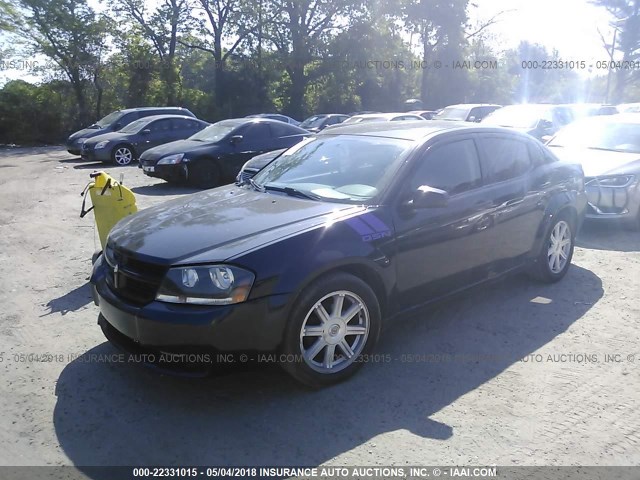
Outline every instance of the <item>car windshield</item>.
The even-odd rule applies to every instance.
[[[456,120],[465,121],[467,118],[470,109],[455,107],[447,107],[441,112],[435,116],[435,119],[442,120]]]
[[[312,116],[303,121],[300,125],[300,127],[305,128],[313,128],[322,126],[322,124],[325,119],[325,117],[321,116]]]
[[[515,105],[501,108],[495,111],[485,118],[481,123],[490,125],[517,128],[525,128],[530,129],[536,127],[540,119],[545,117],[545,112],[540,108],[524,105]]]
[[[137,133],[141,130],[147,125],[148,125],[149,121],[148,119],[139,119],[127,125],[119,131],[122,133]]]
[[[189,138],[191,140],[207,142],[217,142],[221,140],[240,125],[236,123],[218,122],[200,131]]]
[[[303,195],[328,201],[359,204],[371,201],[386,187],[401,163],[400,159],[410,150],[413,142],[406,140],[383,138],[371,136],[353,136],[342,135],[313,138],[288,150],[255,176],[254,183],[258,187],[267,189],[296,191]]]
[[[572,124],[566,127],[557,134],[551,141],[549,146],[597,149],[633,153],[640,153],[640,124],[609,121],[604,121],[600,118],[590,118]]]
[[[110,114],[104,117],[95,124],[101,128],[104,128],[113,123],[123,116],[122,112],[117,111]]]

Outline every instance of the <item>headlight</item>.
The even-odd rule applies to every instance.
[[[177,154],[171,155],[164,157],[158,161],[157,165],[170,165],[177,164],[181,162],[184,156],[183,152],[182,154]]]
[[[101,149],[105,147],[109,142],[107,141],[100,141],[102,142],[98,142],[95,146],[95,149]]]
[[[156,296],[156,300],[171,303],[206,305],[226,305],[244,302],[248,297],[255,277],[253,273],[235,266],[223,265],[207,265],[201,266],[178,267],[170,269],[163,280]]]
[[[630,184],[634,181],[635,177],[632,175],[615,175],[617,176],[597,177],[597,183],[601,186],[622,187],[626,186]]]

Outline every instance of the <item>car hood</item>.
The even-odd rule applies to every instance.
[[[130,254],[142,260],[164,265],[199,263],[224,261],[258,247],[325,223],[329,220],[334,221],[345,215],[364,211],[367,207],[306,200],[273,193],[264,193],[231,185],[185,196],[144,210],[119,222],[109,235],[109,245],[119,251]]]
[[[218,146],[214,143],[186,139],[171,142],[152,148],[143,153],[140,160],[151,161],[156,161],[168,155],[183,153],[188,154],[209,153]]]
[[[571,163],[576,163],[581,164],[586,177],[591,177],[616,174],[635,173],[640,172],[640,154],[590,149],[584,148],[549,147],[552,152],[562,160]]]
[[[131,135],[119,132],[108,132],[110,133],[105,133],[91,137],[90,139],[84,142],[88,145],[94,145],[102,141],[109,141],[114,142],[127,140]]]
[[[94,137],[98,135],[105,134],[105,129],[100,129],[86,128],[76,132],[69,136],[68,141],[72,142],[81,138],[90,138]]]

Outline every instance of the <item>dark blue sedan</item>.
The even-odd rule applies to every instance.
[[[586,203],[582,167],[559,161],[548,149],[529,136],[511,130],[459,123],[437,122],[395,122],[339,127],[305,140],[284,152],[242,186],[231,185],[187,196],[142,211],[120,222],[110,234],[104,254],[96,262],[91,280],[100,311],[99,322],[107,338],[120,347],[139,352],[184,355],[189,352],[277,352],[276,359],[299,381],[316,387],[336,383],[352,375],[372,354],[384,320],[494,277],[524,269],[543,282],[558,282],[570,267],[576,234],[583,220]]]

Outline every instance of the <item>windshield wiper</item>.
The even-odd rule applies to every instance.
[[[266,185],[262,187],[267,191],[272,190],[270,191],[275,191],[284,193],[290,196],[304,198],[314,200],[319,200],[323,198],[310,192],[304,192],[300,190],[296,189],[292,187],[279,187],[271,185]]]

